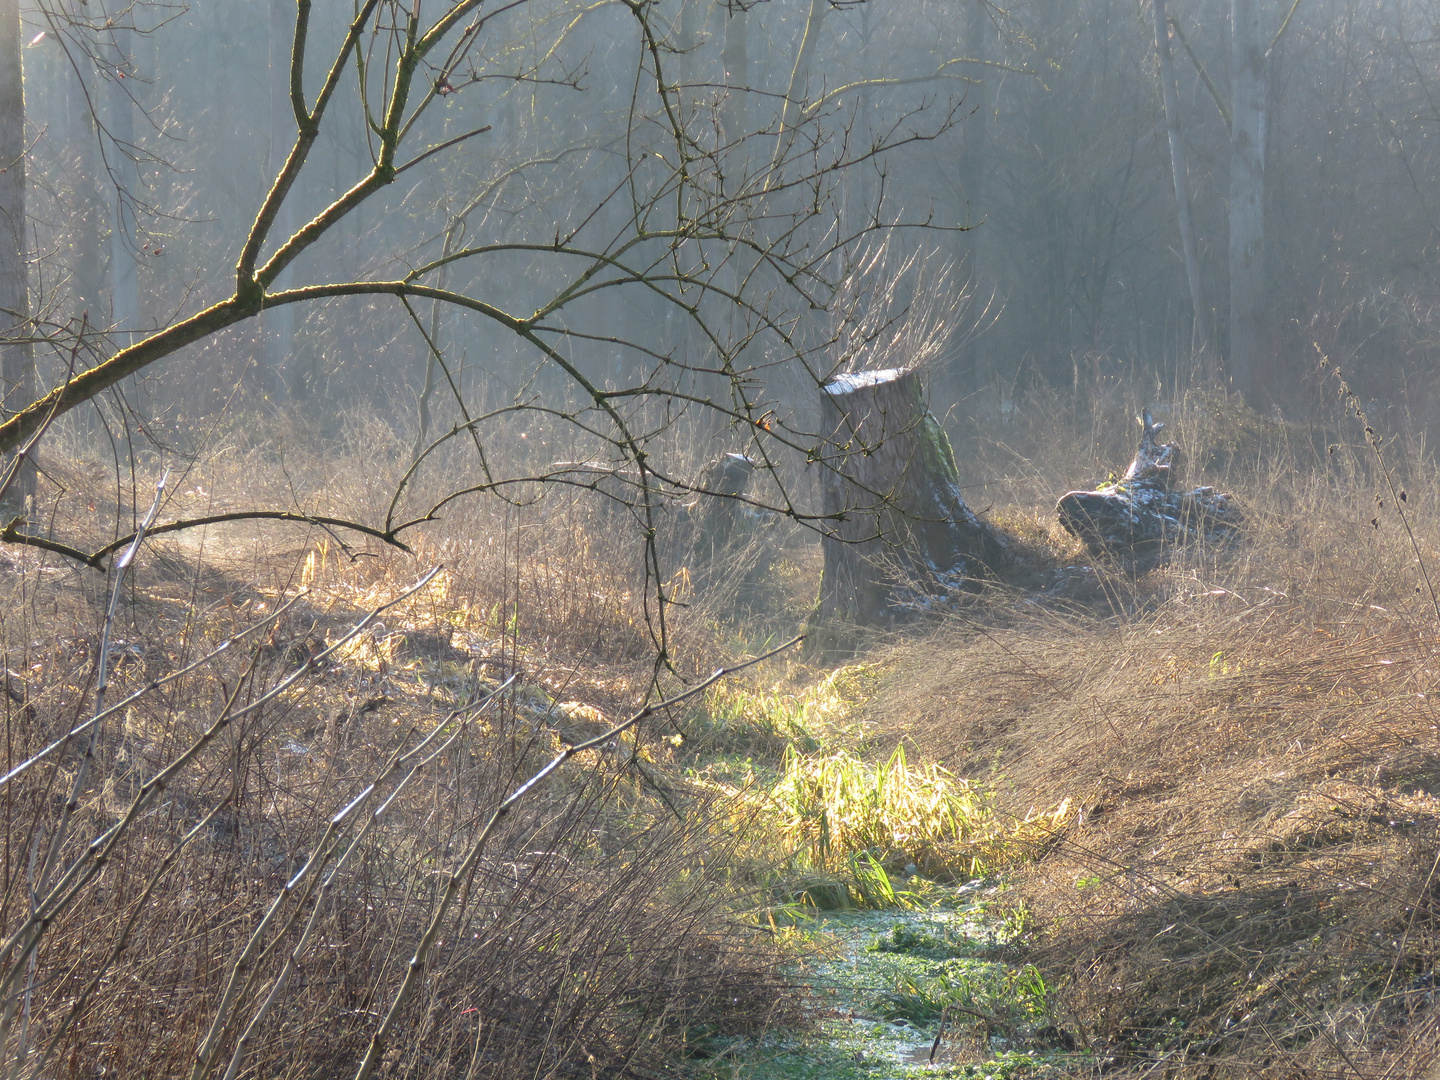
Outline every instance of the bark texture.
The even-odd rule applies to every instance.
[[[1207,486],[1187,491],[1174,490],[1181,452],[1176,444],[1159,442],[1157,435],[1164,425],[1155,421],[1147,408],[1140,419],[1142,434],[1137,454],[1121,480],[1099,484],[1092,490],[1067,492],[1055,508],[1062,526],[1085,543],[1092,554],[1131,558],[1152,557],[1179,543],[1227,542],[1236,538],[1243,518],[1232,496]]]
[[[821,411],[828,444],[827,469],[822,484],[823,510],[832,520],[822,541],[824,561],[817,622],[824,625],[882,626],[912,616],[930,597],[981,578],[1004,562],[1005,550],[998,537],[967,506],[961,494],[953,451],[940,423],[925,407],[921,382],[916,371],[899,369],[841,376],[822,389]]]

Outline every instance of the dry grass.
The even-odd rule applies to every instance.
[[[1061,1019],[1107,1068],[1143,1075],[1420,1075],[1440,1047],[1430,985],[1440,928],[1440,776],[1436,619],[1411,543],[1362,437],[1342,427],[1279,425],[1194,397],[1171,408],[1196,481],[1233,487],[1249,515],[1239,550],[1185,550],[1160,567],[1080,567],[1078,547],[1051,523],[1054,495],[1122,467],[1134,441],[1123,401],[1057,418],[1040,403],[972,451],[966,470],[996,476],[997,519],[1021,538],[1030,578],[965,597],[946,623],[897,642],[866,672],[885,681],[845,739],[883,761],[902,740],[912,764],[949,769],[1011,817],[1010,852],[1041,855],[1012,876],[1035,927],[1032,958],[1059,992]],[[148,543],[123,596],[111,699],[197,656],[305,589],[306,596],[250,644],[147,696],[103,729],[59,865],[73,861],[214,718],[252,703],[432,562],[446,565],[436,581],[326,661],[323,671],[224,730],[135,822],[109,865],[55,919],[18,1009],[46,1075],[186,1073],[218,1010],[234,1021],[217,1039],[213,1074],[319,1076],[351,1068],[392,996],[441,889],[497,800],[558,748],[626,712],[655,687],[654,619],[629,522],[570,493],[513,488],[511,500],[460,500],[414,537],[414,559],[367,540],[294,525],[223,526]],[[394,1075],[559,1076],[666,1067],[695,1035],[793,1021],[777,951],[732,916],[767,879],[768,826],[682,772],[697,749],[775,759],[810,725],[773,694],[732,690],[713,699],[702,723],[675,715],[590,758],[512,817],[471,874],[384,1063]],[[6,761],[13,766],[88,714],[106,590],[100,575],[13,548],[4,553],[0,635],[7,670]],[[268,505],[379,522],[409,447],[375,420],[339,452],[300,433],[215,435],[195,465],[172,482],[165,518]],[[682,675],[777,640],[814,598],[814,551],[787,543],[710,570],[704,592],[677,578],[667,635]],[[20,926],[84,746],[80,740],[2,788],[5,928]],[[47,526],[76,546],[95,546],[130,528],[156,460],[116,480],[77,440],[52,446]],[[385,772],[386,761],[510,675],[519,679],[408,786],[383,824],[326,835],[327,821]],[[1395,475],[1423,559],[1436,560],[1440,494],[1425,456],[1396,454]],[[346,863],[329,891],[301,903],[285,887],[315,850]],[[283,914],[260,933],[233,1009],[219,999],[268,905]],[[417,482],[410,513],[451,488],[459,459]]]
[[[111,642],[111,703],[198,658],[246,627],[265,622],[251,637],[137,702],[0,786],[0,842],[4,848],[0,935],[12,936],[67,867],[83,865],[94,841],[121,826],[103,869],[56,906],[34,958],[0,962],[10,1023],[0,1075],[188,1075],[218,1018],[213,1050],[196,1075],[315,1077],[353,1074],[455,872],[499,801],[581,732],[624,716],[653,686],[654,651],[632,539],[563,496],[541,503],[460,502],[415,539],[413,558],[345,533],[271,523],[217,526],[147,542],[125,587]],[[746,812],[668,767],[669,745],[647,732],[587,754],[508,816],[454,892],[453,907],[381,1060],[387,1076],[602,1076],[670,1067],[692,1038],[798,1021],[774,943],[735,915],[753,902],[714,823],[744,821]],[[6,671],[4,771],[22,763],[91,714],[106,577],[31,549],[8,548],[0,574],[0,646]],[[260,505],[377,521],[406,449],[378,422],[346,452],[321,458],[321,446],[296,434],[283,454],[265,440],[215,436],[205,457],[172,478],[163,520]],[[42,503],[56,538],[90,549],[129,529],[160,463],[142,459],[133,485],[59,437],[51,443]],[[427,562],[444,562],[445,572],[286,691],[267,699],[277,685],[415,579]],[[439,728],[453,738],[386,804],[403,777],[389,764]],[[93,763],[67,828],[63,807],[88,748]],[[708,616],[680,612],[676,640],[700,641]],[[159,791],[144,784],[192,748],[195,756]],[[45,851],[61,833],[55,870],[43,872]],[[516,676],[482,711],[476,703]]]
[[[1102,1068],[1139,1076],[1420,1076],[1440,1061],[1434,982],[1440,927],[1440,667],[1436,615],[1409,539],[1361,444],[1306,462],[1315,434],[1277,428],[1255,442],[1254,467],[1229,472],[1249,516],[1247,542],[1237,551],[1190,551],[1155,569],[1103,568],[1068,600],[1004,597],[891,655],[894,674],[869,711],[881,747],[901,738],[927,759],[993,786],[1002,807],[1017,818],[1068,799],[1074,811],[1033,864],[1014,872],[1015,900],[1028,908],[1034,927],[1031,957],[1059,989],[1060,1014]],[[1435,565],[1440,499],[1428,461],[1397,462],[1409,524],[1428,563]]]

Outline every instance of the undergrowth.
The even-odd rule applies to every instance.
[[[775,805],[783,840],[801,865],[820,870],[831,870],[861,851],[892,862],[897,858],[930,874],[955,868],[967,876],[979,876],[986,848],[993,842],[984,793],[936,765],[910,767],[902,745],[885,762],[872,765],[843,750],[817,755],[790,748],[786,753],[781,777],[769,795]]]
[[[773,533],[779,557],[741,563],[671,610],[669,669],[655,663],[655,626],[631,532],[572,493],[527,502],[459,502],[405,554],[305,524],[220,525],[144,543],[109,624],[107,701],[136,700],[91,729],[68,735],[95,712],[102,630],[115,581],[34,549],[6,548],[0,570],[6,772],[54,747],[0,787],[4,933],[45,922],[42,946],[0,956],[9,1073],[327,1076],[351,1069],[389,1007],[433,913],[454,894],[423,980],[398,1015],[385,1066],[397,1075],[580,1076],[670,1070],[699,1033],[752,1038],[813,1022],[814,1001],[792,984],[805,943],[791,932],[820,908],[925,908],[941,882],[1001,873],[1012,886],[1003,970],[943,939],[877,942],[932,965],[887,990],[896,1017],[968,1015],[979,1040],[1046,1025],[1088,1065],[1119,1075],[1418,1076],[1440,1059],[1433,980],[1440,933],[1440,729],[1434,613],[1415,563],[1440,549],[1440,485],[1419,446],[1382,441],[1390,474],[1375,472],[1374,438],[1337,421],[1304,426],[1242,414],[1213,394],[1178,401],[1166,414],[1189,453],[1193,480],[1231,485],[1247,512],[1242,546],[1174,551],[1167,561],[1086,564],[1049,518],[1054,495],[1121,467],[1133,431],[1119,406],[1058,431],[1043,409],[1019,412],[1005,440],[968,441],[976,468],[1005,478],[1000,519],[1022,538],[1029,577],[959,597],[945,620],[920,624],[837,670],[811,670],[783,657],[605,739],[616,720],[795,629],[814,600],[818,563],[811,537]],[[296,436],[277,471],[274,451],[234,430],[174,478],[167,517],[274,501],[373,520],[406,447],[379,424],[341,455]],[[140,481],[102,484],[80,436],[56,434],[42,496],[54,535],[97,546],[132,528],[150,497]],[[599,739],[505,819],[481,857],[465,860],[499,801],[557,753]],[[44,909],[56,881],[103,849],[104,868]],[[367,611],[390,603],[431,563],[445,567],[424,587],[356,631]],[[998,1075],[1029,1069],[1013,1047]]]
[[[1180,550],[1161,563],[1104,563],[1067,580],[1050,605],[1017,605],[981,623],[973,611],[888,656],[890,678],[865,712],[891,739],[956,774],[984,780],[999,818],[1016,821],[1068,799],[1073,812],[1006,874],[1034,921],[1025,955],[1051,989],[1057,1017],[1109,1076],[1421,1076],[1440,1062],[1440,1025],[1432,990],[1440,916],[1434,897],[1440,830],[1440,748],[1435,614],[1421,565],[1440,554],[1440,483],[1422,444],[1377,433],[1360,419],[1297,425],[1239,415],[1205,399],[1184,403],[1169,416],[1191,456],[1191,480],[1224,478],[1246,510],[1246,538],[1240,547]]]

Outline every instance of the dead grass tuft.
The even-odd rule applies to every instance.
[[[1133,626],[1070,622],[930,643],[918,665],[929,677],[920,686],[904,664],[906,719],[891,711],[889,725],[958,772],[989,777],[1003,806],[1016,815],[1069,798],[1076,810],[1040,860],[1015,875],[1017,894],[1041,928],[1032,956],[1061,987],[1064,1010],[1091,1048],[1148,1069],[1163,1058],[1174,1076],[1221,1066],[1241,1072],[1280,1066],[1312,1076],[1364,1063],[1364,1070],[1420,1061],[1433,1051],[1433,972],[1440,935],[1440,799],[1440,721],[1434,638],[1404,626],[1356,625],[1346,636],[1316,626],[1282,601],[1243,608],[1228,595],[1173,601]]]

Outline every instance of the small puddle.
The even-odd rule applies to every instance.
[[[761,1038],[716,1039],[700,1049],[711,1056],[691,1061],[694,1075],[732,1080],[884,1080],[911,1077],[1058,1077],[1079,1062],[1035,1036],[1049,1026],[1045,988],[1033,968],[1008,961],[1003,947],[1010,930],[993,908],[1000,890],[993,882],[974,882],[946,892],[935,906],[922,910],[823,912],[796,928],[808,958],[796,970],[796,978],[810,987],[814,1028],[807,1033],[773,1032]],[[997,1020],[988,1029],[967,1008]]]

